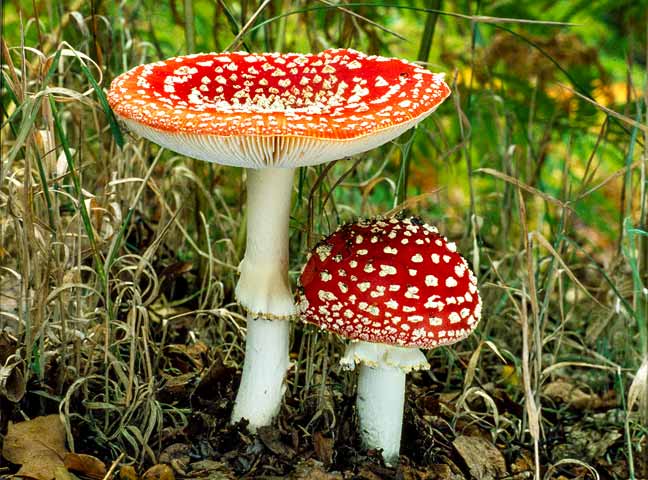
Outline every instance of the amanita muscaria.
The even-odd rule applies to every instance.
[[[402,424],[406,373],[413,370],[428,369],[429,365],[421,350],[452,344],[468,336],[476,326],[481,316],[481,302],[477,287],[477,280],[463,257],[457,253],[455,244],[438,234],[437,229],[414,218],[400,220],[393,218],[386,220],[367,220],[345,225],[319,243],[309,257],[300,277],[299,304],[303,319],[351,340],[341,361],[342,365],[352,369],[359,363],[357,406],[362,440],[367,448],[380,448],[387,463],[395,463],[399,454]]]
[[[246,417],[252,429],[270,423],[280,406],[289,359],[289,319],[296,314],[288,276],[288,227],[294,171],[295,167],[315,165],[360,153],[388,142],[430,115],[451,92],[440,75],[399,59],[370,56],[352,50],[336,49],[314,54],[292,54],[214,53],[189,55],[139,66],[117,77],[112,84],[107,97],[115,113],[133,131],[167,148],[194,158],[247,169],[247,244],[235,293],[239,302],[248,312],[245,362],[240,386],[233,412],[233,421]]]

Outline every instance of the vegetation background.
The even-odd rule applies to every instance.
[[[2,2],[2,53],[0,204],[0,429],[7,433],[8,423],[60,412],[69,450],[91,454],[114,466],[132,465],[138,471],[169,458],[170,445],[184,452],[175,474],[192,476],[194,462],[216,459],[221,477],[288,475],[304,478],[648,478],[648,119],[648,6],[645,1],[482,1],[186,0],[137,1],[7,0]],[[433,71],[445,71],[454,95],[417,129],[376,150],[327,166],[300,169],[291,219],[291,273],[296,281],[308,247],[341,223],[360,216],[416,214],[456,241],[478,275],[486,312],[476,334],[458,346],[428,352],[432,371],[412,375],[408,387],[402,467],[390,469],[359,448],[353,411],[353,375],[336,366],[343,342],[301,325],[294,326],[293,361],[287,397],[277,426],[256,438],[226,423],[243,355],[244,317],[232,298],[237,268],[245,244],[244,171],[184,158],[119,129],[104,97],[112,78],[135,65],[186,53],[224,50],[315,52],[334,46],[420,61]],[[2,473],[16,471],[5,461]]]

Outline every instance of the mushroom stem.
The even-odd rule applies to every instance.
[[[248,197],[247,220],[247,240],[245,256],[239,267],[240,275],[235,294],[239,302],[248,312],[246,343],[246,353],[240,385],[232,415],[232,422],[247,418],[250,430],[255,431],[258,427],[270,424],[278,412],[285,389],[284,381],[289,364],[288,352],[289,346],[289,324],[286,320],[296,313],[288,275],[288,229],[294,169],[271,169],[251,170],[247,171],[247,193]]]
[[[340,362],[343,368],[353,369],[359,363],[359,371],[356,402],[362,441],[365,448],[382,450],[383,458],[387,464],[393,464],[398,462],[401,438],[404,403],[406,374],[412,370],[428,369],[429,365],[423,353],[418,349],[359,341],[348,345],[345,354]]]
[[[289,318],[297,314],[288,276],[289,237],[288,232],[294,169],[268,169],[247,169],[247,239],[245,255],[239,266],[240,276],[235,292],[237,300],[247,311],[263,318]]]
[[[357,393],[357,409],[359,418],[361,437],[365,448],[382,449],[382,454],[386,463],[391,464],[398,462],[402,428],[406,373],[398,367],[388,366],[369,366],[361,363],[359,370]]]
[[[258,318],[249,313],[247,323],[247,328],[245,358],[241,380],[232,415],[232,421],[237,422],[244,418],[249,421],[248,430],[255,432],[259,427],[269,425],[278,413],[286,387],[284,382],[289,364],[289,321],[273,320]]]

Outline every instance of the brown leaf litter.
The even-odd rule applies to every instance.
[[[61,469],[65,470],[64,458],[67,452],[65,444],[65,429],[58,415],[49,415],[18,423],[10,423],[7,434],[4,439],[2,454],[7,461],[21,466],[16,475],[41,480],[53,480],[56,470]]]

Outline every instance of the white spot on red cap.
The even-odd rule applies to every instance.
[[[419,253],[417,253],[411,257],[411,261],[415,263],[422,263],[423,261],[423,256]]]
[[[462,263],[463,264],[456,265],[454,268],[455,275],[460,278],[462,278],[464,275],[466,270],[466,266]]]
[[[390,275],[395,275],[397,274],[397,270],[394,266],[390,265],[382,265],[381,263],[380,268],[379,277],[384,277]]]
[[[438,278],[434,275],[430,274],[425,276],[425,285],[430,287],[434,287],[438,286]]]
[[[409,299],[418,299],[420,298],[418,294],[419,290],[419,288],[415,286],[408,286],[404,296]]]
[[[329,291],[321,290],[318,293],[318,298],[322,301],[326,301],[337,300],[338,298],[336,295]]]

